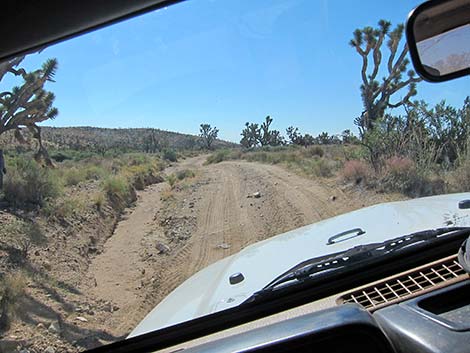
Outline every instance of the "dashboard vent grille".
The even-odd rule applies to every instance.
[[[402,301],[421,294],[428,291],[433,290],[437,287],[443,287],[466,279],[468,276],[457,260],[455,255],[424,266],[388,278],[360,288],[345,294],[339,298],[339,303],[356,303],[372,311],[391,304]]]

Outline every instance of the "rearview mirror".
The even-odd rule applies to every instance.
[[[470,0],[432,0],[422,4],[412,11],[407,21],[406,30],[407,40],[413,64],[419,75],[427,81],[436,82],[444,81],[470,74]]]

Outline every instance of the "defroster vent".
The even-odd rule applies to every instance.
[[[394,303],[399,302],[435,289],[437,287],[443,287],[463,280],[469,278],[464,270],[457,260],[456,256],[452,256],[385,279],[354,290],[343,295],[336,301],[340,304],[347,303],[356,303],[371,311],[375,310]]]

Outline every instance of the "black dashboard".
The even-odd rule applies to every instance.
[[[295,318],[237,335],[184,350],[189,353],[230,352],[342,352],[394,352],[387,338],[382,332],[374,318],[365,310],[354,304],[347,304],[336,308],[329,309]]]
[[[225,338],[182,350],[189,353],[216,352],[286,352],[386,352],[407,353],[470,352],[470,281],[467,280],[371,312],[356,304],[347,304],[298,317]]]
[[[453,285],[398,304],[387,307],[377,311],[373,315],[385,334],[390,338],[396,352],[439,353],[437,352],[458,353],[470,352],[470,280]]]

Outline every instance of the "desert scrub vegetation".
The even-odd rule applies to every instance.
[[[184,169],[177,172],[176,173],[176,178],[180,181],[181,181],[188,178],[193,178],[195,175],[194,171],[193,171],[189,169]]]
[[[207,157],[205,164],[213,164],[222,162],[222,161],[238,159],[242,159],[243,154],[241,150],[236,149],[232,150],[228,149],[221,149],[214,152]]]
[[[177,185],[181,185],[185,186],[182,183],[184,180],[194,178],[196,175],[194,171],[189,169],[185,169],[169,174],[165,179],[168,184],[170,187],[169,194],[175,189]],[[165,197],[168,198],[170,197]]]
[[[113,159],[112,163],[107,166],[110,168],[110,174],[101,182],[101,187],[108,199],[114,207],[123,208],[136,200],[135,190],[142,190],[148,185],[160,182],[164,180],[160,173],[166,166],[157,158],[151,156],[140,154],[130,154],[118,159]]]
[[[121,175],[113,175],[105,179],[102,184],[102,188],[110,200],[119,203],[119,204],[128,203],[132,201],[131,192],[131,187],[130,183],[128,179]]]
[[[372,175],[373,174],[371,169],[367,163],[363,161],[359,160],[347,160],[344,164],[342,169],[340,173],[343,180],[347,182],[352,182],[356,184],[367,183]]]
[[[244,151],[236,149],[234,150],[219,150],[207,157],[206,164],[219,163],[223,161],[240,159],[252,162],[256,162],[268,164],[279,164],[302,175],[310,177],[331,177],[341,166],[341,154],[338,149],[330,146],[312,146],[304,147],[289,145],[291,146],[268,146]]]
[[[100,191],[99,191],[93,195],[92,200],[93,205],[95,206],[98,211],[102,211],[104,204],[105,206],[106,198],[104,192]]]
[[[30,158],[22,156],[17,156],[7,161],[7,166],[8,172],[6,176],[3,189],[5,198],[13,208],[18,208],[31,209],[43,207],[47,203],[52,201],[58,197],[62,192],[61,181],[56,171],[48,168],[43,168],[34,160]]]
[[[470,190],[470,160],[466,160],[462,161],[458,168],[453,171],[450,176],[450,180],[451,188],[455,191],[466,191]]]
[[[82,214],[86,208],[86,201],[82,198],[78,196],[65,196],[65,197],[56,198],[55,202],[47,204],[41,211],[41,213],[50,219],[66,220]]]
[[[100,209],[111,199],[111,205],[119,205],[119,208],[124,207],[135,200],[135,190],[143,190],[145,186],[163,181],[161,174],[166,165],[157,154],[130,153],[114,157],[106,157],[96,154],[87,154],[76,159],[66,159],[61,162],[56,162],[54,167],[45,167],[36,162],[30,153],[21,153],[11,152],[6,155],[7,167],[3,191],[4,197],[12,208],[26,210],[40,210],[46,217],[61,218],[69,218],[75,213],[80,214],[88,204]],[[80,184],[96,185],[104,196],[94,202],[89,200],[82,200],[78,197],[70,197],[70,190],[80,189]]]
[[[20,308],[19,301],[25,294],[25,290],[27,283],[27,277],[20,271],[16,271],[8,274],[0,274],[0,332],[7,330],[10,326],[12,320]]]
[[[166,180],[169,185],[171,190],[174,189],[175,186],[178,179],[177,178],[175,174],[171,174],[166,177]]]
[[[28,258],[30,251],[33,246],[40,246],[46,243],[46,238],[40,225],[36,222],[23,220],[19,218],[13,218],[1,227],[0,232],[0,245],[5,245],[8,249],[8,261],[13,266],[21,266]]]
[[[172,162],[177,162],[177,154],[175,150],[171,149],[164,149],[162,152],[162,158],[165,160]]]
[[[121,129],[89,127],[42,127],[42,133],[43,139],[55,146],[59,145],[63,148],[56,153],[51,149],[49,154],[54,160],[54,157],[62,158],[60,154],[71,155],[79,155],[81,151],[88,152],[105,156],[115,156],[133,152],[142,153],[160,153],[164,149],[173,149],[177,151],[199,151],[204,144],[201,137],[149,128],[125,128]],[[235,147],[235,144],[217,139],[212,143],[212,147],[217,148],[222,148]]]
[[[121,168],[121,174],[125,176],[133,187],[138,190],[143,190],[145,186],[163,181],[163,177],[159,174],[164,168],[163,163],[152,159],[146,156],[135,156],[123,166]]]

